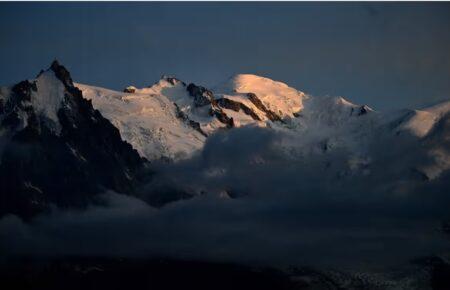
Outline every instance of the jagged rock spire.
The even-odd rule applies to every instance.
[[[69,87],[73,87],[74,86],[73,83],[71,76],[68,70],[55,59],[52,63],[49,69],[53,71],[58,79],[62,81],[65,85]]]

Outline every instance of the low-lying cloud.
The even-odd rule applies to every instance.
[[[400,137],[387,151],[373,142],[366,155],[362,156],[344,148],[325,153],[302,154],[302,141],[297,137],[274,131],[255,128],[244,128],[211,136],[203,151],[191,159],[172,164],[154,164],[155,174],[149,184],[143,188],[141,199],[110,192],[103,195],[107,206],[91,206],[85,210],[62,211],[56,208],[49,214],[36,217],[31,223],[25,223],[15,216],[8,216],[0,220],[0,249],[2,253],[22,255],[78,255],[148,257],[163,257],[256,263],[275,265],[319,265],[362,268],[379,267],[407,261],[412,258],[450,251],[450,244],[439,230],[441,222],[449,219],[450,198],[446,192],[450,186],[450,175],[443,174],[439,179],[426,182],[417,177],[409,166],[423,162],[428,156],[413,142],[403,142]],[[159,192],[168,192],[172,190],[198,194],[193,199],[176,201],[161,208],[151,207],[142,200],[150,200]]]

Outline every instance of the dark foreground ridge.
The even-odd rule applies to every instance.
[[[66,259],[31,261],[16,261],[0,271],[0,288],[12,290],[19,289],[71,290],[88,289],[150,289],[154,290],[167,289],[194,289],[198,290],[253,289],[265,290],[304,289],[289,279],[288,275],[273,269],[255,269],[239,265],[190,261],[158,260],[103,259],[87,258]]]
[[[65,257],[56,259],[30,259],[11,260],[0,265],[0,288],[11,290],[21,289],[52,290],[106,289],[110,290],[121,289],[136,289],[169,290],[173,289],[218,290],[243,290],[256,289],[260,290],[321,289],[335,290],[352,289],[394,289],[392,283],[396,279],[386,282],[378,281],[376,276],[364,278],[364,275],[351,276],[342,272],[323,272],[308,267],[287,269],[283,271],[274,268],[264,267],[253,267],[236,264],[198,261],[159,259],[90,258]],[[450,265],[438,257],[430,257],[420,262],[424,267],[418,270],[419,275],[424,275],[424,280],[418,285],[409,284],[411,276],[406,278],[407,283],[398,289],[421,289],[448,290],[450,286]]]

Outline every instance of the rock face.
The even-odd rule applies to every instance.
[[[174,77],[164,75],[160,78],[166,81],[172,85],[174,86],[178,84],[180,84],[184,87],[187,85],[182,81]]]
[[[247,93],[247,96],[250,101],[260,110],[264,112],[269,120],[274,121],[282,121],[281,117],[267,108],[266,107],[256,95],[257,94],[251,93]]]
[[[359,108],[358,116],[364,115],[374,110],[371,109],[371,108],[366,105],[364,105]]]
[[[193,121],[189,119],[189,116],[182,111],[180,109],[176,103],[174,103],[176,110],[177,117],[184,121],[185,122],[191,127],[195,130],[197,131],[205,137],[209,137],[208,136],[201,128],[200,124],[197,122]]]
[[[119,131],[93,107],[91,101],[84,99],[80,90],[74,86],[69,72],[55,60],[47,71],[43,72],[33,81],[23,81],[13,86],[6,102],[4,112],[1,116],[1,129],[6,131],[0,137],[4,146],[1,151],[0,176],[0,214],[13,213],[26,218],[46,209],[51,203],[61,207],[83,206],[94,199],[95,195],[108,189],[124,193],[131,194],[135,186],[139,181],[139,173],[144,167],[144,161],[132,147],[121,139]],[[41,109],[43,104],[47,110]]]
[[[130,86],[126,87],[123,91],[123,92],[128,93],[135,93],[136,91],[136,87],[132,86]]]
[[[235,126],[233,118],[228,116],[220,107],[215,106],[213,107],[212,107],[210,111],[210,115],[215,117],[217,120],[226,125],[226,128],[232,128]]]
[[[194,99],[194,104],[196,107],[200,107],[215,103],[215,101],[213,93],[205,88],[201,86],[196,86],[196,85],[192,83],[187,86],[187,90],[189,93]]]
[[[219,99],[218,98],[217,103],[223,108],[229,109],[234,111],[237,112],[241,111],[250,116],[253,120],[258,121],[262,121],[258,115],[250,108],[244,104],[224,97],[224,98]]]

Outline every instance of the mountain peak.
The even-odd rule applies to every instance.
[[[53,71],[54,72],[56,77],[64,83],[64,85],[69,86],[67,87],[72,87],[74,86],[73,83],[71,76],[68,70],[55,59],[51,64],[49,68],[49,70]]]
[[[171,84],[172,85],[176,85],[180,83],[184,86],[186,86],[186,84],[184,82],[177,78],[169,75],[162,75],[160,79],[161,80],[165,81]]]
[[[0,184],[2,184],[2,192],[0,199],[6,201],[0,205],[0,215],[7,213],[15,213],[25,217],[29,217],[53,204],[64,206],[83,206],[91,197],[109,187],[115,191],[132,192],[135,174],[145,162],[131,145],[123,141],[117,128],[98,111],[93,108],[91,100],[86,100],[79,89],[74,87],[70,74],[65,67],[54,61],[47,70],[43,71],[34,80],[26,80],[14,85],[2,99],[7,101],[0,115],[0,132],[5,133],[0,135],[2,145],[0,157]],[[61,193],[68,197],[69,202],[61,202]],[[2,136],[8,136],[5,140]]]
[[[215,88],[214,92],[229,95],[244,94],[253,93],[264,104],[266,108],[274,112],[277,112],[281,118],[286,117],[292,117],[294,113],[300,111],[303,107],[303,99],[307,97],[304,93],[288,86],[287,84],[264,77],[252,74],[237,74]]]
[[[50,68],[54,68],[55,66],[55,68],[61,66],[58,60],[56,59],[54,59],[51,64],[50,67]]]
[[[253,74],[243,73],[238,73],[240,74],[236,74],[230,78],[236,81],[250,81],[261,80],[274,81],[271,79],[266,77]]]
[[[246,93],[251,92],[257,94],[259,93],[265,95],[277,95],[286,93],[297,96],[299,93],[304,94],[296,89],[290,87],[286,84],[282,82],[273,80],[269,78],[252,74],[236,74],[217,87],[216,91]]]
[[[261,85],[265,86],[270,85],[274,85],[282,87],[289,87],[286,84],[281,82],[275,81],[269,78],[252,74],[236,74],[229,79],[229,83],[232,84],[237,87],[244,86],[250,87],[251,86],[255,87]]]

